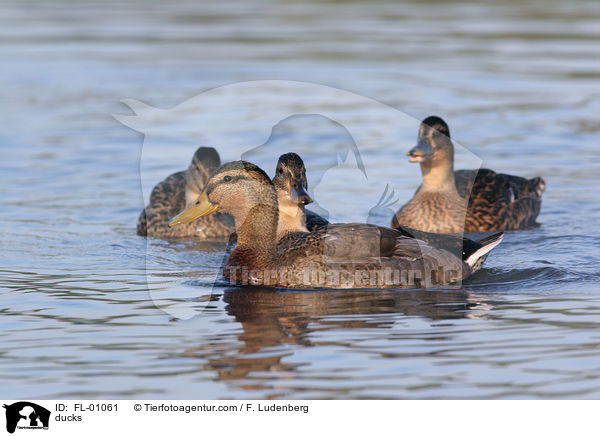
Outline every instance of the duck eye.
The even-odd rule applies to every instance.
[[[232,180],[232,177],[228,175],[224,177],[223,180],[224,182],[228,182]]]
[[[278,174],[283,174],[283,169],[282,168],[278,168],[277,170]]]

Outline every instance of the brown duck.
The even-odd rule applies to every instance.
[[[539,177],[528,179],[512,175],[497,173],[488,169],[454,171],[454,149],[447,124],[440,117],[430,116],[424,120],[420,126],[417,145],[407,153],[410,162],[420,162],[423,178],[423,182],[411,200],[398,211],[392,220],[392,228],[402,225],[428,232],[447,233],[480,232],[526,229],[537,225],[536,220],[540,210],[542,193],[545,189],[545,181]]]
[[[196,151],[188,169],[173,174],[155,186],[150,197],[150,203],[140,214],[137,226],[137,233],[142,236],[150,236],[166,238],[198,238],[208,240],[227,240],[235,230],[232,218],[226,214],[218,213],[175,227],[168,227],[169,219],[191,205],[199,196],[210,174],[220,166],[220,156],[214,148],[202,147]],[[311,211],[305,210],[304,206],[313,202],[307,192],[307,182],[305,166],[301,158],[295,153],[288,153],[281,156],[278,161],[273,181],[277,189],[280,211],[278,237],[283,237],[289,233],[306,232],[320,226],[328,224],[326,220]]]
[[[425,242],[406,235],[397,230],[365,224],[335,224],[306,233],[298,233],[278,243],[277,234],[279,211],[276,189],[264,171],[249,162],[237,161],[223,165],[210,178],[203,192],[193,205],[170,221],[169,226],[181,224],[218,211],[230,214],[234,218],[237,235],[237,244],[225,263],[223,274],[228,281],[236,284],[296,288],[397,288],[438,286],[457,282],[466,278],[479,268],[487,253],[501,241],[503,234],[496,234],[479,243],[473,242],[464,256],[431,246]]]

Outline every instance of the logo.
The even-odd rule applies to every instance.
[[[198,145],[216,147],[222,163],[240,160],[249,161],[273,175],[278,156],[291,151],[298,153],[308,164],[309,194],[315,200],[308,209],[331,222],[367,223],[388,226],[400,206],[394,196],[412,198],[418,170],[406,161],[405,150],[414,143],[414,135],[420,128],[421,122],[405,113],[377,101],[345,90],[313,83],[281,80],[259,80],[233,83],[207,90],[169,109],[156,108],[134,99],[122,100],[134,114],[114,114],[116,120],[144,135],[140,166],[141,184],[144,198],[150,198],[156,183],[166,176],[158,170],[167,166],[174,170],[186,166]],[[221,250],[221,261],[211,260],[215,267],[200,266],[187,255],[193,248],[178,249],[172,254],[183,255],[173,271],[165,263],[165,245],[152,238],[146,238],[146,279],[151,298],[156,306],[175,318],[189,319],[208,307],[231,281],[222,275],[230,250]],[[380,244],[362,244],[358,252],[353,245],[339,244],[339,237],[349,237],[328,230],[322,248],[322,263],[331,276],[324,283],[316,270],[302,272],[302,278],[285,279],[286,267],[280,271],[261,269],[239,270],[240,283],[264,284],[292,282],[305,288],[339,286],[342,280],[359,289],[383,282],[391,287],[409,287],[416,275],[397,269],[391,271],[391,281],[366,272],[368,268],[356,269],[361,276],[350,277],[337,267],[350,261],[348,247],[356,259],[382,266]],[[434,268],[427,272],[418,270],[420,287],[430,287],[446,276]],[[454,148],[459,149],[467,167],[481,168],[482,160],[454,141]],[[451,270],[454,286],[460,286],[462,263]],[[201,192],[185,192],[181,189],[182,198],[186,204]],[[165,222],[157,238],[172,238]],[[422,247],[413,245],[411,258],[421,258]],[[381,235],[357,237],[356,241],[378,241]],[[191,229],[201,236],[206,230],[201,223]],[[349,181],[360,200],[348,192]],[[462,259],[462,246],[458,247],[455,258]],[[388,276],[378,265],[373,270]],[[375,228],[363,232],[378,232]]]
[[[48,429],[50,416],[50,411],[43,407],[31,402],[22,401],[7,405],[2,406],[6,409],[6,428],[9,433],[14,433],[16,428],[23,429]]]

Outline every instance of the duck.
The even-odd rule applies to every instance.
[[[427,232],[443,233],[488,232],[528,229],[539,225],[536,221],[540,211],[542,197],[546,184],[543,178],[537,177],[530,179],[496,172],[489,169],[454,171],[454,148],[447,123],[441,117],[429,116],[422,121],[419,129],[417,145],[407,153],[410,162],[416,162],[420,164],[423,177],[423,182],[414,195],[393,217],[391,225],[395,228],[401,225]]]
[[[137,234],[141,236],[149,236],[167,239],[196,238],[207,240],[227,240],[235,230],[234,222],[231,216],[221,213],[217,213],[178,227],[168,227],[168,222],[171,217],[193,204],[202,191],[211,173],[222,165],[218,151],[211,147],[199,147],[195,152],[187,170],[177,172],[172,174],[154,187],[151,193],[149,205],[144,208],[139,216],[137,224]]]
[[[211,175],[203,191],[194,204],[171,220],[169,226],[181,225],[216,212],[227,213],[233,217],[237,235],[237,244],[230,253],[223,267],[223,277],[231,284],[242,285],[308,289],[395,288],[421,288],[448,285],[462,281],[479,269],[486,256],[504,238],[502,233],[492,235],[479,242],[472,242],[464,256],[433,246],[424,241],[408,236],[397,230],[364,223],[333,224],[308,232],[297,233],[284,241],[277,241],[279,214],[277,190],[265,172],[254,164],[244,161],[233,161],[222,166]]]
[[[226,240],[234,233],[235,229],[232,218],[228,215],[219,213],[176,227],[171,227],[167,225],[170,218],[191,205],[198,197],[211,173],[221,165],[219,153],[213,147],[200,147],[196,151],[187,170],[174,173],[155,186],[150,197],[150,203],[140,214],[137,225],[137,235],[167,238],[199,238],[207,240]],[[308,187],[304,162],[298,154],[292,152],[281,155],[278,160],[273,181],[277,189],[280,212],[278,239],[299,232],[307,232],[328,224],[328,221],[312,211],[306,210],[304,206],[313,202],[307,191]]]

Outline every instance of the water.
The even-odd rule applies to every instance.
[[[7,1],[2,4],[0,18],[1,105],[0,264],[1,308],[0,397],[59,398],[600,398],[600,233],[598,229],[600,152],[598,145],[600,98],[600,5],[595,0],[479,3],[417,2],[401,5],[391,2],[177,2]],[[110,114],[130,112],[118,101],[131,97],[167,109],[211,87],[244,81],[265,79],[308,81],[345,90],[380,101],[417,119],[436,113],[449,121],[453,137],[491,168],[525,176],[541,175],[548,181],[538,229],[510,233],[488,259],[484,269],[460,289],[424,291],[251,292],[207,284],[221,262],[224,246],[143,239],[135,235],[135,222],[144,202],[142,191],[169,174],[186,167],[195,145],[184,139],[173,145],[179,152],[165,157],[147,155],[139,179],[143,136],[117,122]],[[350,164],[324,173],[323,150],[334,150],[351,140],[345,131],[325,118],[295,117],[280,124],[258,159],[270,173],[279,148],[302,149],[318,204],[340,219],[353,220],[358,206],[378,200]],[[366,152],[370,165],[380,167],[369,179],[377,188],[391,180],[400,203],[408,199],[419,182],[419,169],[403,159],[417,132],[397,127],[398,142]],[[185,287],[203,295],[191,302],[178,294],[152,293],[155,277],[183,277]],[[392,127],[360,107],[347,107],[348,115],[376,136]],[[163,310],[183,303],[205,309],[190,320],[176,319]],[[174,138],[154,139],[170,146]],[[147,254],[152,267],[146,275]]]

